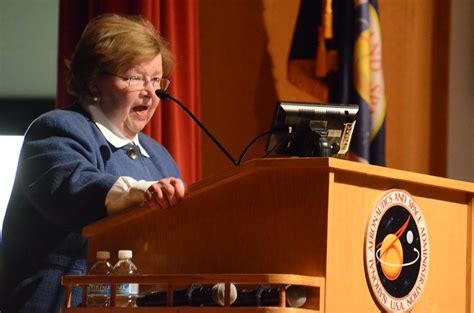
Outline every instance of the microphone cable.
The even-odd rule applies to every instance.
[[[220,149],[235,166],[239,165],[237,162],[223,146],[207,129],[192,113],[189,109],[188,109],[178,100],[169,95],[169,94],[166,90],[158,89],[154,92],[160,99],[165,100],[171,100],[178,104],[192,119]]]
[[[246,154],[253,144],[255,144],[258,140],[264,136],[273,134],[274,133],[278,131],[271,130],[263,133],[255,137],[246,147],[241,154],[238,160],[238,165],[240,165],[242,160]],[[281,141],[268,151],[262,156],[259,158],[265,158],[276,150],[280,147],[290,139],[291,134],[287,134],[286,137],[281,140]]]
[[[155,93],[160,99],[165,100],[171,100],[177,104],[178,104],[181,109],[185,111],[188,115],[206,134],[217,146],[235,166],[240,166],[241,162],[245,155],[253,144],[255,144],[258,140],[264,136],[271,134],[275,132],[274,130],[267,131],[259,135],[252,140],[246,147],[241,154],[238,160],[235,160],[230,154],[223,146],[208,130],[193,114],[187,107],[175,98],[169,95],[168,91],[160,89],[156,89]],[[285,138],[262,157],[264,158],[281,146],[284,142],[288,141],[290,135]]]

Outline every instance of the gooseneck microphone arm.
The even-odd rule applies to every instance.
[[[206,134],[219,148],[227,157],[234,165],[239,165],[238,163],[222,145],[207,129],[185,106],[178,100],[170,96],[168,92],[164,90],[160,89],[159,89],[155,91],[155,93],[160,99],[165,100],[171,100],[180,106],[180,108],[184,110],[193,120]]]

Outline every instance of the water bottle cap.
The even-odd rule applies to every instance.
[[[132,250],[119,250],[118,253],[118,258],[121,259],[131,259],[133,255],[133,254]]]
[[[110,252],[108,251],[97,251],[96,254],[96,258],[99,259],[110,259]]]

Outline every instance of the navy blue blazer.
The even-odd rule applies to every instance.
[[[151,157],[147,158],[139,154],[134,161],[127,155],[130,145],[118,149],[109,144],[90,117],[79,104],[75,104],[67,109],[51,111],[37,118],[27,130],[20,155],[18,167],[12,193],[5,216],[3,228],[3,245],[0,252],[0,295],[2,312],[58,312],[64,304],[65,292],[60,283],[61,276],[68,274],[85,274],[87,265],[87,239],[80,234],[83,227],[105,217],[107,213],[104,205],[107,193],[120,176],[129,176],[139,180],[155,181],[167,177],[180,177],[176,163],[163,146],[144,134],[139,134],[140,143]],[[78,304],[81,299],[80,293],[77,289],[73,294],[73,304]]]

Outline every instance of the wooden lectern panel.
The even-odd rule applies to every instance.
[[[151,274],[166,273],[285,273],[318,276],[324,276],[326,242],[327,214],[328,170],[319,168],[262,168],[254,166],[211,184],[192,192],[182,204],[165,211],[148,211],[141,215],[128,214],[123,221],[110,228],[106,220],[103,227],[108,230],[96,233],[89,243],[90,252],[105,248],[115,251],[122,249],[130,249],[134,251],[134,259],[141,273]]]
[[[383,192],[393,188],[404,189],[412,195],[422,211],[427,224],[430,246],[430,262],[426,288],[414,308],[413,312],[468,312],[468,299],[471,294],[471,282],[467,283],[468,273],[467,262],[468,258],[467,247],[471,245],[468,233],[472,223],[467,220],[470,209],[467,202],[467,191],[446,188],[444,184],[438,185],[433,176],[435,187],[417,184],[416,175],[407,174],[403,181],[384,177],[357,175],[352,172],[335,173],[335,179],[330,192],[329,217],[326,284],[328,312],[365,312],[378,310],[371,296],[364,269],[364,238],[368,220],[369,211]],[[447,184],[455,188],[457,182],[451,181]]]
[[[255,160],[220,176],[205,180],[190,186],[190,192],[181,204],[168,210],[158,211],[147,208],[138,208],[87,227],[84,232],[89,238],[89,259],[92,260],[96,250],[106,249],[115,254],[120,249],[134,250],[134,259],[141,273],[150,274],[229,273],[279,273],[324,277],[326,284],[325,312],[375,312],[379,310],[367,284],[364,263],[364,238],[370,212],[381,195],[391,188],[403,189],[410,193],[422,211],[426,221],[430,243],[430,263],[426,287],[413,311],[437,311],[441,312],[472,311],[472,203],[474,184],[336,159],[295,158]]]

